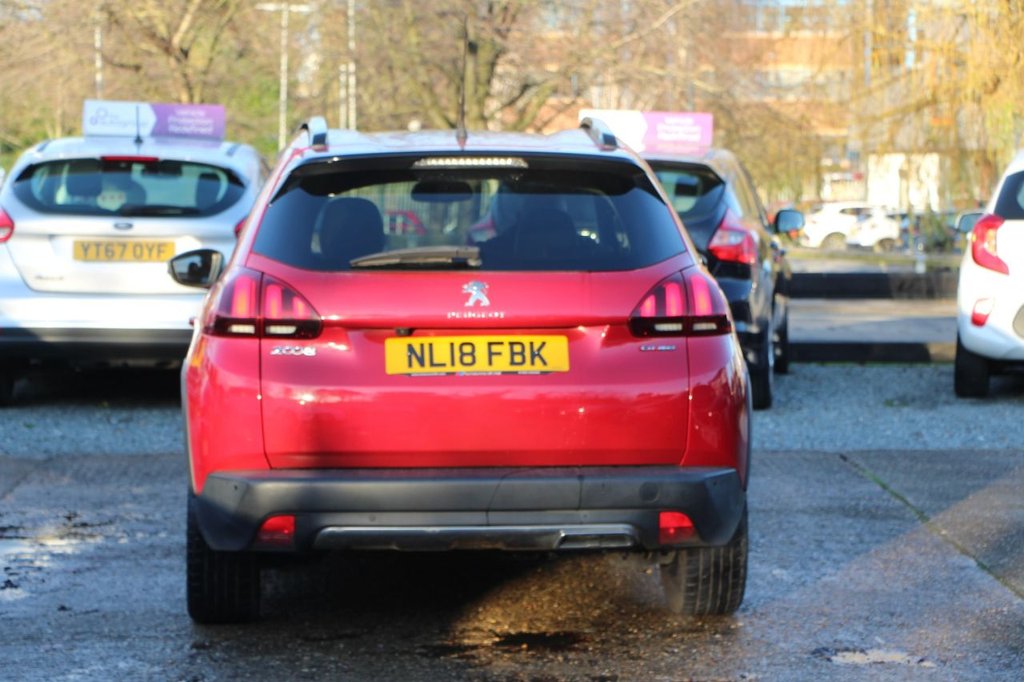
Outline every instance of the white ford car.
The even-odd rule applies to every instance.
[[[1024,368],[1024,152],[1020,152],[1005,172],[983,215],[975,222],[959,269],[957,325],[958,329],[954,377],[955,393],[962,397],[984,397],[989,391],[990,376],[1007,370]]]
[[[10,169],[0,194],[0,405],[10,401],[16,379],[31,365],[53,361],[82,365],[142,363],[172,367],[183,358],[191,336],[190,318],[196,314],[203,294],[173,281],[167,271],[168,258],[198,248],[213,248],[228,256],[233,251],[236,235],[255,198],[263,175],[263,162],[253,147],[226,141],[180,137],[90,136],[45,141],[25,151]]]

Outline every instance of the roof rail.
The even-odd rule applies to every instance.
[[[300,125],[300,130],[304,131],[308,134],[310,146],[327,146],[328,127],[324,116],[315,116]]]
[[[603,147],[610,148],[618,148],[619,146],[617,139],[605,122],[600,119],[592,117],[586,117],[580,123],[580,128],[586,131],[592,140],[597,144]]]

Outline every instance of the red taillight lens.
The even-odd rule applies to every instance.
[[[751,265],[758,261],[758,245],[756,235],[737,221],[731,210],[727,210],[725,216],[709,242],[708,249],[711,254],[720,261],[734,262]]]
[[[255,544],[267,547],[289,548],[293,546],[294,541],[296,520],[294,515],[280,515],[267,518],[263,523],[257,533]]]
[[[206,332],[221,336],[254,336],[284,338],[316,338],[322,329],[322,320],[310,303],[291,287],[267,275],[245,268],[238,268],[220,284],[210,308],[212,312],[204,325]]]
[[[679,544],[695,537],[696,529],[691,519],[687,515],[680,512],[668,511],[661,511],[659,515],[659,544],[666,545]]]
[[[233,231],[236,238],[239,236],[246,222],[247,218],[243,218],[234,226]]]
[[[990,214],[986,214],[979,219],[972,230],[971,245],[972,258],[980,266],[1004,274],[1009,274],[1008,265],[998,256],[997,241],[997,231],[1005,223],[1002,217]]]
[[[659,283],[645,296],[634,310],[629,322],[632,333],[637,336],[690,336],[724,334],[732,330],[726,299],[718,286],[710,277],[699,270],[693,269],[683,273],[677,273]]]
[[[6,212],[2,209],[0,209],[0,243],[6,242],[13,235],[14,227],[14,222]]]
[[[263,335],[269,337],[306,338],[314,338],[319,335],[322,327],[321,318],[306,299],[287,285],[268,276],[264,276],[262,301]]]
[[[990,298],[984,298],[976,300],[972,310],[971,319],[972,324],[979,327],[985,325],[994,308],[994,301]]]

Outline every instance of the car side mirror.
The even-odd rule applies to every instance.
[[[956,227],[957,232],[964,234],[972,232],[975,225],[980,218],[984,213],[980,211],[964,212],[958,217]]]
[[[221,252],[211,249],[199,249],[180,254],[171,259],[168,263],[168,270],[171,277],[178,283],[186,286],[204,288],[210,288],[220,275],[224,264],[224,257]]]
[[[776,233],[787,233],[799,231],[805,224],[804,216],[800,211],[789,209],[782,209],[777,212],[773,222],[773,228]]]

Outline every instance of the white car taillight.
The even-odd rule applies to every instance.
[[[0,243],[6,242],[13,235],[14,227],[14,222],[6,212],[0,207]]]

